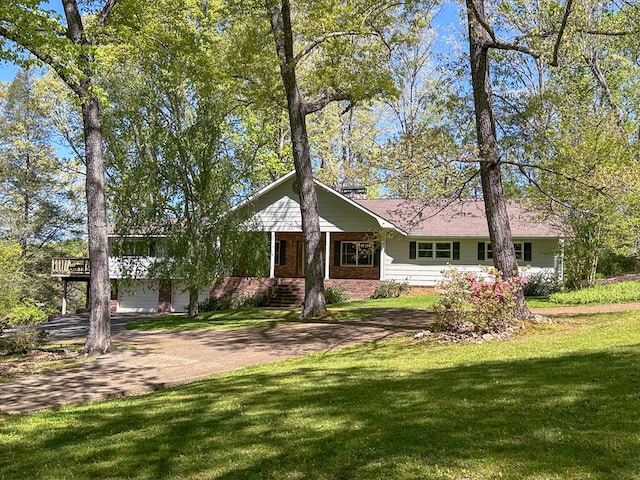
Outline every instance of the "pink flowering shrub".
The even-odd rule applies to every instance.
[[[445,272],[445,277],[441,284],[441,292],[435,307],[438,328],[444,330],[463,333],[495,333],[507,331],[515,323],[514,308],[515,304],[514,297],[515,293],[527,282],[526,278],[517,276],[509,279],[504,279],[502,273],[492,268],[481,273],[461,272],[454,269]]]

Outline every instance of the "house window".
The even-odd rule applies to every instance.
[[[417,254],[418,258],[433,258],[434,254],[433,249],[433,243],[431,242],[417,242]]]
[[[287,243],[286,240],[277,240],[275,243],[275,252],[274,265],[286,265],[286,247]]]
[[[452,244],[449,242],[436,242],[435,245],[435,257],[438,259],[452,259]]]
[[[121,243],[115,244],[113,248],[114,254],[118,256],[149,257],[155,257],[161,255],[161,249],[157,242],[153,240],[139,239],[141,240],[126,240]]]
[[[281,265],[280,251],[281,243],[280,241],[276,241],[275,244],[275,257],[274,261],[275,265]]]
[[[514,246],[516,258],[518,260],[522,260],[523,258],[523,244],[514,242]],[[493,256],[492,245],[489,241],[486,245],[486,251],[487,253],[486,258],[489,259],[493,259]]]
[[[343,241],[341,242],[340,259],[340,264],[343,266],[369,266],[373,265],[373,254],[374,250],[372,242],[353,242]]]
[[[519,261],[532,261],[532,244],[529,242],[514,242],[514,247],[516,259]],[[493,258],[492,244],[489,242],[478,242],[478,260],[489,260]]]
[[[460,242],[409,242],[409,259],[425,259],[448,260],[460,260]]]

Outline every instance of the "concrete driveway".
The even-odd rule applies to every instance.
[[[424,328],[430,317],[429,312],[417,310],[382,310],[370,319],[338,323],[307,323],[265,328],[257,328],[220,331],[152,332],[129,331],[124,328],[125,323],[140,317],[132,316],[114,316],[112,320],[112,337],[114,345],[132,345],[134,349],[121,350],[89,360],[79,366],[58,371],[21,378],[0,386],[0,412],[19,413],[148,392],[186,383],[215,374],[311,353],[326,352],[356,344],[380,340],[411,333]],[[74,341],[83,342],[88,328],[87,316],[67,316],[46,323],[50,342]]]

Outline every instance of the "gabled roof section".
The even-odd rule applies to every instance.
[[[354,208],[375,220],[383,229],[390,229],[395,230],[402,234],[407,234],[394,224],[394,223],[372,211],[366,207],[340,193],[314,178],[314,182],[317,188],[320,188],[344,202],[354,207]],[[295,177],[295,171],[291,171],[282,177],[252,195],[246,200],[237,205],[235,208],[240,208],[255,201],[260,197],[265,195],[291,179]]]
[[[356,200],[359,204],[391,222],[411,236],[448,237],[489,237],[487,221],[484,206],[484,202],[480,199],[470,199],[446,201],[431,201],[420,199],[373,199],[371,200]],[[550,222],[546,222],[536,219],[535,213],[527,210],[514,202],[510,201],[507,205],[507,211],[513,236],[525,238],[558,238],[564,236],[553,227]]]

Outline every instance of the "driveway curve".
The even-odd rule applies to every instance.
[[[115,345],[131,345],[133,349],[124,349],[91,359],[75,367],[21,378],[0,385],[0,413],[19,413],[145,393],[191,382],[211,375],[312,353],[327,352],[356,344],[381,340],[410,333],[424,328],[432,315],[423,310],[381,310],[373,318],[337,323],[302,323],[266,328],[253,328],[219,331],[152,331],[144,332],[125,329],[126,322],[140,317],[128,316],[115,316],[112,320],[112,340]],[[53,320],[46,325],[51,342],[83,342],[87,329],[87,316],[71,316]]]
[[[338,323],[300,323],[275,327],[242,329],[219,331],[155,331],[144,332],[125,329],[126,323],[140,317],[130,316],[114,316],[112,320],[112,337],[114,345],[130,345],[135,348],[120,350],[92,359],[78,366],[62,370],[20,378],[0,385],[0,413],[19,413],[145,393],[187,383],[216,374],[312,353],[327,352],[356,344],[372,342],[405,335],[424,329],[433,318],[429,311],[402,309],[377,309],[371,318]],[[51,342],[84,342],[87,330],[87,316],[67,316],[47,323]],[[640,310],[640,303],[533,310],[541,315],[560,316],[619,311]]]

